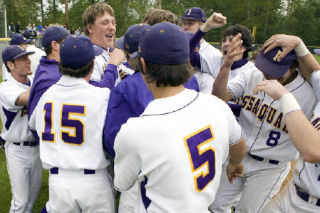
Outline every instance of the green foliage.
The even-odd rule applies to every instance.
[[[114,8],[117,24],[117,36],[122,36],[130,25],[141,22],[145,14],[151,9],[155,8],[157,1],[161,3],[161,7],[171,11],[181,17],[186,9],[197,6],[202,8],[208,16],[215,11],[220,12],[228,17],[228,24],[224,28],[212,31],[207,34],[206,39],[210,41],[220,41],[221,33],[227,27],[236,24],[241,24],[246,26],[252,30],[254,26],[257,28],[255,42],[262,43],[272,35],[278,33],[294,34],[299,36],[309,45],[319,45],[320,41],[320,4],[320,0],[270,0],[266,1],[260,0],[163,0],[104,0]],[[65,24],[64,5],[65,0],[3,0],[3,5],[7,7],[8,21],[16,23],[19,19],[23,30],[29,22],[39,24],[41,21],[41,1],[48,2],[44,16],[44,24],[56,23]],[[75,29],[82,26],[82,16],[83,12],[88,5],[101,0],[69,0],[69,17],[70,29]]]

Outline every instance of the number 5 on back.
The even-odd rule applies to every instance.
[[[195,189],[200,192],[200,191],[204,190],[207,185],[214,179],[215,173],[215,149],[211,146],[207,144],[214,139],[214,135],[212,130],[211,125],[206,127],[195,132],[184,138],[186,149],[187,149],[191,165],[192,172],[194,173],[201,170],[194,178],[195,185]],[[201,171],[205,167],[206,172]]]

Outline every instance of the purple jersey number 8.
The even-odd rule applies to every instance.
[[[77,105],[73,105],[63,104],[62,106],[61,119],[61,126],[73,130],[74,134],[71,134],[70,131],[65,131],[61,130],[61,137],[64,142],[67,143],[73,144],[80,145],[84,142],[84,128],[85,126],[81,120],[75,119],[70,118],[70,115],[73,114],[84,116],[85,114],[85,106]],[[52,131],[53,123],[52,119],[53,109],[53,102],[49,102],[44,105],[45,117],[44,131],[42,133],[42,140],[44,141],[51,142],[55,142],[55,132]]]
[[[195,187],[197,191],[201,191],[214,179],[215,173],[215,151],[213,147],[209,146],[205,149],[199,149],[203,146],[214,139],[214,136],[210,125],[184,138],[185,144],[188,151],[189,156],[191,163],[191,168],[193,173],[205,166],[207,171],[207,173],[201,172],[194,177]]]

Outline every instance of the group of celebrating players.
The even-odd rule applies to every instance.
[[[202,39],[207,32],[225,26],[228,20],[220,13],[213,13],[208,19],[202,9],[196,7],[185,10],[180,28],[180,19],[169,10],[155,9],[148,13],[142,23],[130,26],[124,36],[115,41],[116,23],[113,8],[105,2],[91,4],[82,15],[86,36],[72,35],[62,27],[53,25],[46,29],[41,40],[45,53],[38,62],[28,58],[35,52],[26,50],[21,45],[11,44],[2,53],[2,58],[8,73],[6,80],[0,84],[0,110],[3,127],[1,138],[6,141],[5,146],[6,158],[12,193],[10,212],[31,212],[42,183],[42,168],[49,170],[49,200],[41,212],[108,212],[112,213],[147,212],[265,212],[320,212],[320,148],[318,128],[320,124],[320,109],[317,103],[320,96],[320,66],[299,37],[281,34],[272,36],[266,42],[253,61],[248,58],[251,47],[251,33],[246,27],[239,25],[229,27],[222,33],[221,52]],[[296,161],[293,171],[293,179],[280,189],[290,170],[290,164]],[[38,64],[33,78],[30,66],[34,63]],[[119,203],[114,202],[117,191],[121,193]]]

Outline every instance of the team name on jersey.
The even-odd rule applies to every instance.
[[[286,126],[284,122],[283,113],[279,111],[273,107],[268,105],[267,103],[263,103],[262,99],[250,95],[246,95],[241,98],[241,107],[245,110],[254,114],[261,122],[264,120],[275,127],[287,133],[288,133]]]
[[[319,131],[320,129],[320,117],[316,117],[316,118],[311,121],[313,122],[311,122],[314,127]]]

